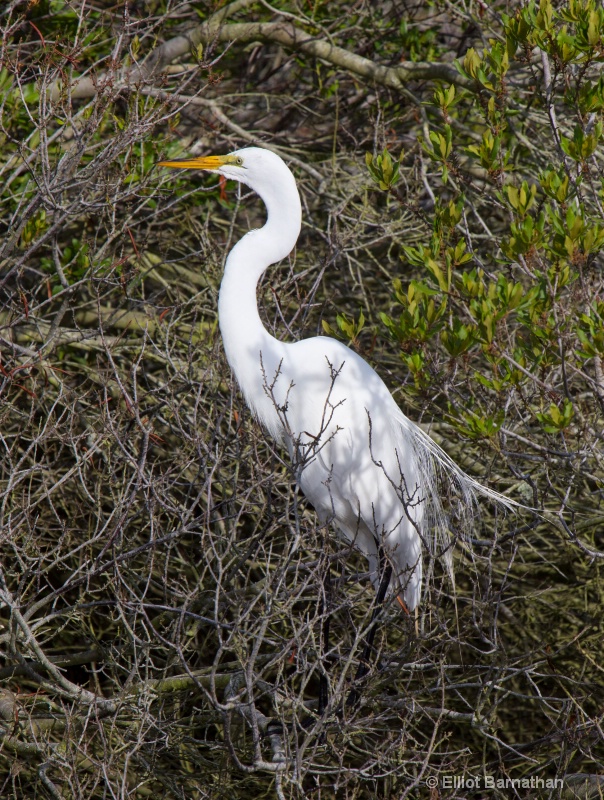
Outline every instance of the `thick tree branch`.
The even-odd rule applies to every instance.
[[[317,39],[289,23],[280,22],[270,23],[234,23],[222,26],[214,32],[214,38],[222,42],[231,41],[247,42],[257,40],[277,43],[289,49],[302,52],[321,59],[335,66],[351,72],[365,79],[396,90],[401,90],[408,81],[415,80],[441,80],[457,84],[469,89],[474,87],[473,82],[463,76],[452,66],[448,64],[404,61],[395,67],[381,65],[322,39]],[[197,29],[193,35],[205,37],[208,35],[208,29]]]
[[[198,45],[217,41],[246,43],[256,41],[278,44],[288,49],[315,57],[358,76],[365,80],[401,92],[409,81],[434,80],[446,81],[470,90],[475,89],[475,83],[463,76],[451,64],[404,61],[395,67],[381,65],[323,39],[316,38],[287,22],[251,22],[222,24],[228,12],[232,13],[249,4],[249,0],[241,0],[240,4],[234,3],[186,35],[175,37],[153,52],[142,65],[137,65],[122,72],[122,81],[130,85],[150,80],[172,61],[185,55]],[[104,82],[102,77],[98,79],[83,78],[74,85],[70,93],[73,98],[92,97]],[[53,86],[52,94],[58,96],[59,87]]]

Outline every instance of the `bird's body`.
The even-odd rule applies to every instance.
[[[254,413],[276,439],[286,445],[295,468],[300,488],[316,510],[322,523],[333,522],[345,539],[354,544],[367,556],[374,585],[379,585],[379,546],[396,566],[397,583],[404,592],[407,605],[413,609],[419,598],[422,571],[420,539],[416,527],[421,525],[425,504],[420,496],[420,481],[412,445],[397,417],[400,412],[385,385],[374,370],[358,355],[336,340],[323,337],[290,344],[286,350],[266,348],[257,354],[257,365],[262,354],[262,389],[265,395],[257,405],[244,393]],[[369,393],[372,399],[371,408],[365,402]]]
[[[366,361],[339,341],[324,336],[288,343],[278,340],[267,331],[259,317],[256,292],[258,282],[266,268],[288,256],[295,246],[301,226],[301,204],[293,175],[279,156],[263,148],[247,148],[228,155],[162,163],[167,166],[207,169],[246,184],[260,195],[268,211],[267,224],[246,234],[228,254],[219,296],[219,321],[226,354],[248,406],[270,435],[289,450],[300,487],[317,512],[322,523],[333,523],[341,535],[367,556],[373,584],[379,586],[381,554],[393,566],[393,588],[402,594],[410,610],[419,603],[422,579],[422,539],[430,539],[436,529],[445,527],[436,485],[439,470],[444,469],[470,507],[476,490],[495,496],[470,478],[418,427],[401,412],[384,382]]]

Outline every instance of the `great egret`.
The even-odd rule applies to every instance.
[[[247,185],[263,199],[268,215],[265,225],[242,236],[227,256],[218,302],[219,322],[227,358],[250,410],[275,440],[287,447],[295,467],[298,484],[324,524],[332,522],[343,537],[358,548],[368,559],[370,574],[377,591],[381,584],[380,562],[385,558],[393,578],[390,590],[402,595],[409,610],[415,609],[420,599],[422,579],[422,542],[436,533],[447,536],[447,527],[437,486],[440,471],[457,486],[463,508],[472,509],[477,491],[510,506],[514,504],[467,476],[433,440],[402,413],[382,379],[359,355],[337,340],[322,336],[289,343],[279,341],[266,330],[259,317],[256,290],[259,279],[269,266],[287,257],[296,245],[301,226],[301,205],[295,179],[281,158],[269,150],[252,146],[226,155],[160,162],[160,166],[206,170]]]

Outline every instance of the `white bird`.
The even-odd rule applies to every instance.
[[[467,476],[433,440],[402,413],[384,382],[365,360],[339,341],[323,336],[287,343],[278,340],[265,329],[258,312],[256,290],[259,279],[269,266],[287,257],[295,247],[301,227],[301,205],[295,179],[282,159],[269,150],[252,146],[226,155],[160,162],[160,166],[206,170],[247,185],[263,199],[268,215],[266,225],[243,236],[228,254],[219,293],[219,323],[226,355],[249,408],[272,437],[289,450],[300,488],[316,510],[322,524],[333,523],[340,534],[367,557],[372,581],[377,591],[381,578],[381,563],[385,558],[392,568],[392,590],[403,597],[410,611],[419,604],[422,581],[422,542],[447,541],[447,524],[438,490],[440,472],[455,485],[463,507],[471,514],[477,492],[510,506],[516,505]]]

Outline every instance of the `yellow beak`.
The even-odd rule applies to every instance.
[[[190,159],[169,161],[158,162],[158,166],[160,166],[183,169],[195,169],[216,170],[223,166],[227,163],[227,156],[207,156],[205,157],[198,157]]]

